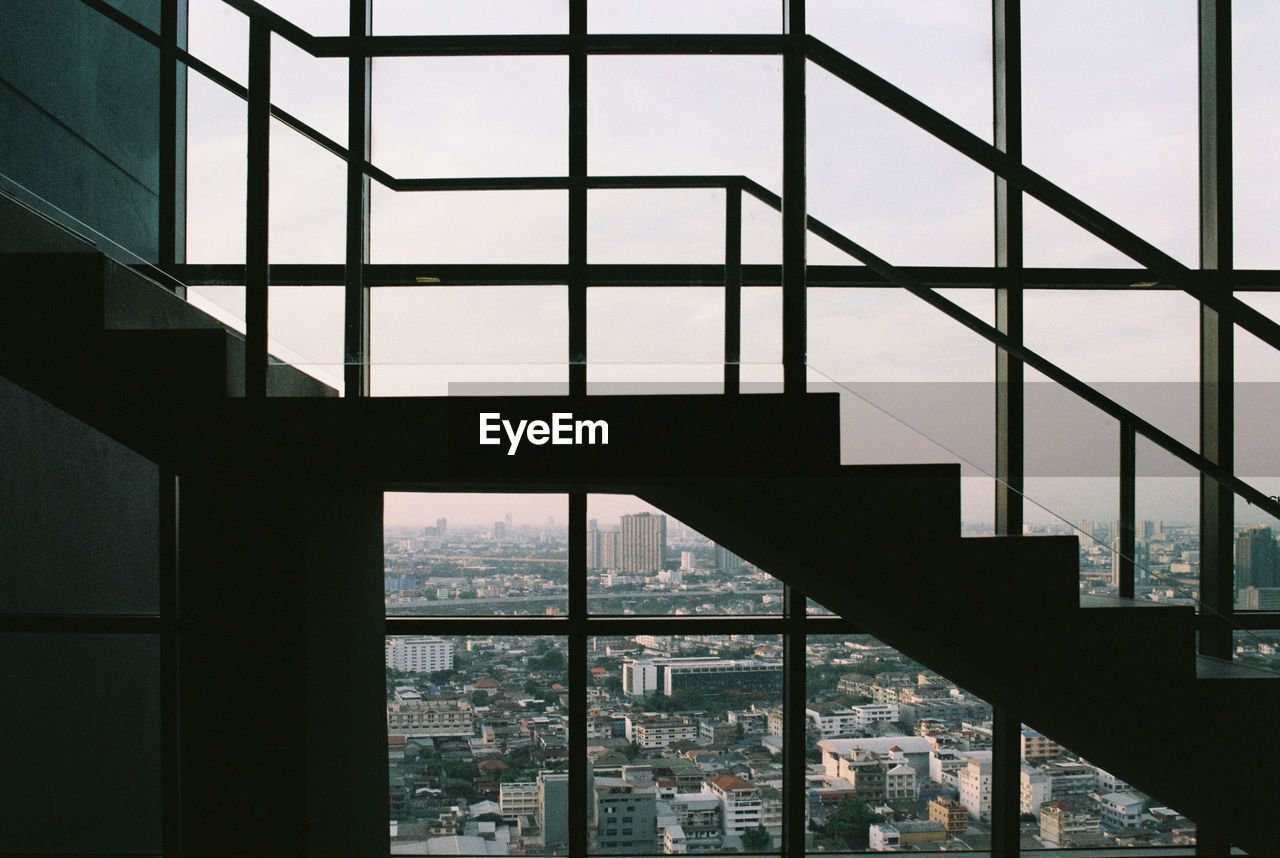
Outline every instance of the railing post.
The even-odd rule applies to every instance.
[[[269,190],[271,29],[256,17],[250,20],[247,158],[245,317],[246,327],[245,370],[245,396],[251,398],[264,398],[267,393],[269,246]]]
[[[370,290],[365,278],[365,266],[369,261],[370,182],[363,166],[370,158],[371,136],[371,62],[362,37],[371,35],[372,0],[350,0],[349,18],[352,52],[349,57],[348,102],[348,152],[346,184],[346,252],[345,261],[344,394],[349,397],[369,396],[371,386],[371,365]]]
[[[1217,299],[1231,298],[1233,266],[1232,169],[1231,0],[1199,0],[1200,268],[1217,274],[1208,288]],[[1201,544],[1200,596],[1203,612],[1223,621],[1200,631],[1200,652],[1222,658],[1231,658],[1233,647],[1229,622],[1234,610],[1233,557],[1233,491],[1221,482],[1203,474],[1200,478],[1200,522]],[[1233,329],[1231,321],[1202,301],[1200,317],[1200,378],[1201,454],[1229,473],[1234,467]]]
[[[783,259],[782,285],[783,299],[783,346],[784,392],[802,394],[806,389],[807,332],[806,269],[806,112],[805,97],[806,51],[805,0],[784,0],[784,21],[788,38],[783,60],[783,188],[782,199]]]
[[[1014,535],[1022,533],[1023,516],[1025,396],[1023,362],[997,346],[995,373],[995,462],[996,468],[995,533]],[[992,0],[994,137],[996,148],[1020,162],[1022,157],[1021,96],[1020,0]],[[1020,344],[1023,339],[1023,209],[1021,192],[998,174],[995,178],[995,265],[1003,277],[995,288],[995,321],[998,330]]]
[[[742,240],[742,189],[740,184],[734,183],[726,186],[724,283],[725,287],[724,342],[725,357],[723,386],[725,394],[736,394],[740,392],[741,310],[742,264],[741,260]]]
[[[1136,434],[1132,421],[1122,421],[1120,425],[1119,486],[1119,532],[1116,536],[1118,540],[1118,572],[1115,584],[1121,597],[1133,598],[1135,591],[1136,515]]]

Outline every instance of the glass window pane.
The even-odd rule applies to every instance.
[[[455,394],[560,395],[567,393],[567,358],[568,316],[566,288],[562,286],[391,287],[372,290],[372,384],[374,396]]]
[[[840,0],[807,0],[806,23],[808,33],[845,54],[988,141],[992,133],[991,3],[983,0],[871,0],[850,3]]]
[[[776,192],[780,191],[782,130],[782,80],[779,56],[594,56],[588,58],[589,171],[594,175],[744,175]]]
[[[1273,108],[1277,88],[1280,84],[1280,57],[1274,49],[1280,37],[1280,8],[1266,0],[1238,0],[1232,6],[1233,170],[1235,265],[1244,268],[1280,268],[1280,249],[1275,241],[1276,227],[1275,201],[1280,194],[1280,168],[1275,157],[1274,141],[1280,137],[1280,117]]]
[[[245,220],[247,136],[247,111],[243,101],[195,72],[188,72],[188,84],[186,221],[187,261],[191,263],[222,263],[243,264],[245,257]]]
[[[591,779],[588,801],[589,851],[593,854],[771,852],[780,849],[781,822],[782,639],[776,635],[639,635],[632,637],[597,637],[588,639],[589,695],[594,697],[588,727]]]
[[[567,605],[567,496],[526,494],[388,493],[384,497],[384,552],[386,608],[388,615],[443,616],[564,615]]]
[[[1118,4],[1099,0],[1081,0],[1069,4],[1029,3],[1022,15],[1024,158],[1027,165],[1189,266],[1198,264],[1198,92],[1196,4],[1138,0]],[[1046,222],[1027,219],[1027,265],[1053,265],[1039,256],[1040,248],[1052,248],[1071,227],[1064,221]],[[1163,60],[1153,63],[1148,59],[1157,53]]]
[[[811,62],[806,70],[806,154],[809,213],[893,265],[990,265],[993,258],[993,201],[991,173]],[[852,262],[834,257],[812,233],[808,239],[816,262]]]
[[[624,393],[719,393],[723,388],[724,336],[724,293],[723,288],[691,287],[597,287],[588,290],[587,325],[588,391],[593,394]]]
[[[778,614],[782,612],[783,583],[744,559],[634,496],[594,494],[588,496],[587,550],[588,604],[591,614],[614,615],[741,615]]]
[[[1027,725],[1023,725],[1020,738],[1021,758],[1020,789],[1022,814],[1034,818],[1023,822],[1024,839],[1029,834],[1042,849],[1074,848],[1156,847],[1194,843],[1195,824],[1159,801],[1133,787],[1120,777],[1097,766]]]
[[[593,33],[780,33],[783,25],[783,0],[731,0],[715,3],[690,3],[679,0],[649,0],[641,4],[629,0],[588,0],[588,28]]]
[[[564,57],[450,57],[374,58],[372,77],[372,124],[373,163],[399,178],[559,175],[567,174],[568,64]]]
[[[856,850],[893,851],[910,844],[914,851],[964,851],[989,849],[989,794],[985,806],[981,789],[969,795],[967,780],[990,776],[992,737],[992,706],[869,635],[816,635],[806,638],[806,779],[808,828],[814,832],[813,852],[844,852]]]
[[[564,33],[568,31],[568,5],[560,0],[471,0],[463,4],[453,0],[373,0],[373,32],[377,35],[515,34]]]
[[[375,183],[371,193],[371,261],[375,263],[404,263],[424,266],[423,276],[432,277],[431,264],[462,263],[500,263],[551,264],[567,262],[567,241],[568,193],[557,191],[395,192]]]
[[[567,709],[568,705],[567,643],[564,637],[471,635],[438,637],[392,636],[386,638],[386,662],[391,851],[396,854],[462,854],[565,855],[568,841]]]

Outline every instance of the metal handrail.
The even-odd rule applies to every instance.
[[[806,58],[1031,196],[1217,311],[1272,347],[1280,350],[1280,325],[1233,296],[1223,296],[1192,282],[1195,273],[1167,254],[914,97],[814,37],[805,36]],[[1222,483],[1259,508],[1280,519],[1280,503],[1137,415],[1020,342],[992,326],[820,220],[809,217],[808,229],[880,275],[1035,369],[1201,473]],[[481,178],[397,178],[366,160],[360,165],[367,176],[392,190],[407,192],[504,190],[636,189],[718,188],[746,193],[781,213],[782,197],[745,176],[725,175],[687,176],[509,177]],[[253,0],[222,0],[254,21],[315,57],[350,57],[356,48],[369,55],[374,37],[317,37]],[[433,43],[441,54],[479,48],[482,40],[465,37],[377,37],[380,43],[395,38],[403,51],[426,51]],[[349,160],[351,151],[286,111],[269,104],[269,113],[336,156]],[[159,48],[160,36],[102,0],[80,1]],[[177,58],[246,101],[249,89],[180,48]],[[531,36],[520,53],[565,53],[569,48],[568,36]],[[750,52],[782,44],[777,36],[728,40],[726,49]],[[621,37],[611,44],[606,37],[595,37],[596,50],[641,51],[646,37]],[[698,45],[697,36],[686,38],[689,50]]]

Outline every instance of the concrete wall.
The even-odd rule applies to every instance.
[[[0,707],[0,818],[0,852],[157,852],[161,841],[160,649],[157,635],[14,633],[0,635],[0,667],[6,705]],[[152,613],[158,609],[158,471],[155,465],[10,382],[0,378],[0,611],[42,614]]]
[[[0,172],[122,245],[153,262],[158,255],[159,50],[75,0],[0,0],[0,127]],[[158,30],[160,3],[153,0],[114,0],[112,4],[152,29]]]

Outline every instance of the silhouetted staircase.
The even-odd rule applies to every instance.
[[[72,253],[0,254],[0,373],[147,456],[178,467],[326,469],[355,481],[475,488],[526,487],[634,492],[967,689],[1000,706],[1095,763],[1261,856],[1280,843],[1280,819],[1270,807],[1280,794],[1280,753],[1273,737],[1280,687],[1274,676],[1196,657],[1194,610],[1078,595],[1077,542],[1072,536],[960,538],[959,466],[840,466],[838,412],[834,395],[449,399],[334,399],[335,391],[288,365],[271,365],[268,400],[244,400],[244,338],[133,270],[88,250]],[[540,414],[575,406],[611,420],[609,447],[530,448],[519,458],[475,443],[477,413],[493,408]],[[9,230],[23,217],[10,209],[3,222]]]

